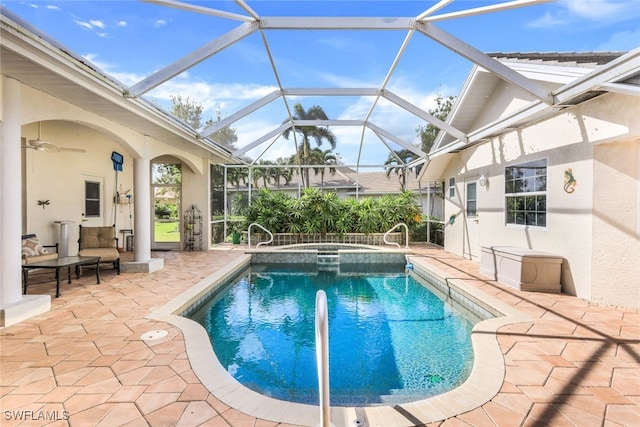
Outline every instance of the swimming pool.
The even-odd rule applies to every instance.
[[[414,267],[411,273],[425,280],[439,292],[442,298],[464,310],[468,310],[482,319],[473,329],[471,337],[474,350],[474,366],[467,380],[459,387],[437,396],[407,403],[360,408],[339,406],[331,408],[331,421],[337,427],[359,425],[367,419],[388,420],[390,426],[400,413],[404,419],[411,422],[402,425],[422,425],[440,421],[477,408],[491,400],[502,389],[505,372],[504,358],[495,333],[502,327],[521,322],[530,322],[531,318],[512,306],[504,303],[487,293],[470,284],[467,277],[458,278],[449,271],[441,268],[437,257],[405,254],[405,259]],[[220,402],[245,414],[272,422],[303,426],[318,426],[319,414],[317,405],[294,403],[268,397],[246,387],[237,381],[220,362],[214,352],[206,331],[201,325],[188,317],[250,265],[257,262],[256,252],[270,252],[272,256],[278,251],[247,251],[150,313],[147,318],[178,328],[182,334],[189,363],[199,381]],[[374,266],[386,261],[387,255],[363,261],[374,261]],[[285,253],[284,260],[290,255]]]
[[[403,403],[441,394],[462,384],[470,373],[473,363],[473,351],[470,337],[472,328],[479,320],[439,298],[423,284],[404,272],[404,264],[377,265],[378,274],[363,274],[361,268],[343,266],[342,271],[319,271],[313,267],[287,264],[271,265],[253,265],[189,316],[203,325],[208,332],[217,358],[230,374],[245,386],[264,395],[291,402],[318,404],[315,359],[314,326],[315,294],[320,288],[326,291],[329,306],[330,368],[331,404],[339,406],[360,406]]]

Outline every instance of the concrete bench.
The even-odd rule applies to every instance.
[[[520,290],[555,293],[561,293],[561,269],[563,258],[556,255],[524,248],[504,246],[496,246],[488,247],[482,246],[481,253],[480,274],[496,280]]]

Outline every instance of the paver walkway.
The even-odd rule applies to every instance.
[[[101,273],[102,284],[96,286],[95,277],[88,273],[71,285],[63,284],[61,298],[52,298],[52,311],[0,331],[0,391],[1,425],[102,426],[285,426],[249,416],[223,404],[202,385],[191,369],[181,332],[172,325],[145,319],[148,314],[240,255],[242,251],[236,247],[232,250],[215,250],[204,252],[153,252],[165,260],[165,269],[152,274],[124,273],[119,276],[105,268]],[[506,362],[506,373],[501,391],[481,407],[431,426],[640,426],[640,313],[636,310],[599,306],[571,296],[519,292],[480,277],[477,264],[435,249],[415,245],[413,250],[439,269],[448,271],[451,277],[461,278],[538,320],[511,325],[499,329],[498,340]],[[143,334],[156,330],[168,330],[167,337],[151,341],[140,339]],[[55,294],[55,284],[29,286],[29,292]],[[377,425],[372,416],[368,416],[368,425]]]

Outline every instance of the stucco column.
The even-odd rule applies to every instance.
[[[134,226],[135,254],[135,261],[139,262],[148,261],[151,257],[151,247],[150,218],[151,212],[150,208],[151,202],[150,197],[150,161],[144,158],[138,158],[134,160],[134,182],[135,192],[134,205],[135,213]]]
[[[134,219],[134,262],[127,262],[122,264],[123,271],[138,272],[154,272],[164,267],[164,260],[161,258],[151,258],[151,202],[150,161],[146,158],[136,158],[134,161],[134,205],[135,214]]]
[[[21,261],[21,209],[22,205],[21,190],[21,157],[20,153],[21,123],[20,117],[21,105],[21,92],[20,83],[14,79],[3,77],[2,82],[2,129],[0,149],[0,306],[17,302],[22,298],[20,269]]]
[[[21,212],[22,206],[21,191],[21,84],[13,79],[2,76],[0,91],[2,102],[0,113],[1,122],[0,127],[0,327],[8,326],[50,310],[50,295],[22,295],[21,270]]]

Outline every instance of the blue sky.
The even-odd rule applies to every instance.
[[[127,86],[131,85],[239,25],[238,21],[137,1],[5,1],[4,6]],[[640,46],[640,8],[637,0],[559,0],[554,2],[480,15],[437,22],[437,26],[484,52],[509,52],[626,51]],[[380,87],[407,35],[406,31],[269,31],[264,32],[283,87]],[[204,118],[214,117],[216,108],[221,108],[223,118],[278,88],[277,82],[260,32],[253,34],[147,94],[146,99],[170,110],[169,96],[178,94],[196,100],[205,106]],[[473,64],[417,32],[412,38],[386,88],[426,110],[433,108],[436,95],[457,95]],[[245,0],[261,16],[336,16],[415,17],[431,7],[436,1],[373,1],[369,0],[279,1]],[[283,100],[277,100],[233,125],[239,137],[238,147],[248,144],[281,124],[286,117]],[[375,107],[371,121],[410,143],[418,143],[415,128],[426,123],[388,102],[381,102]],[[373,102],[372,98],[338,97],[323,98],[303,97],[289,100],[291,104],[299,102],[306,108],[319,104],[332,119],[364,119]],[[339,141],[336,150],[347,164],[356,164],[362,129],[353,127],[333,127]],[[365,134],[365,148],[360,155],[361,164],[382,164],[389,151],[370,132]],[[501,3],[497,0],[456,1],[437,14]],[[293,142],[277,140],[264,156],[270,159],[293,154]],[[246,15],[234,1],[199,1],[190,3]],[[249,155],[256,158],[261,150],[252,150]]]

